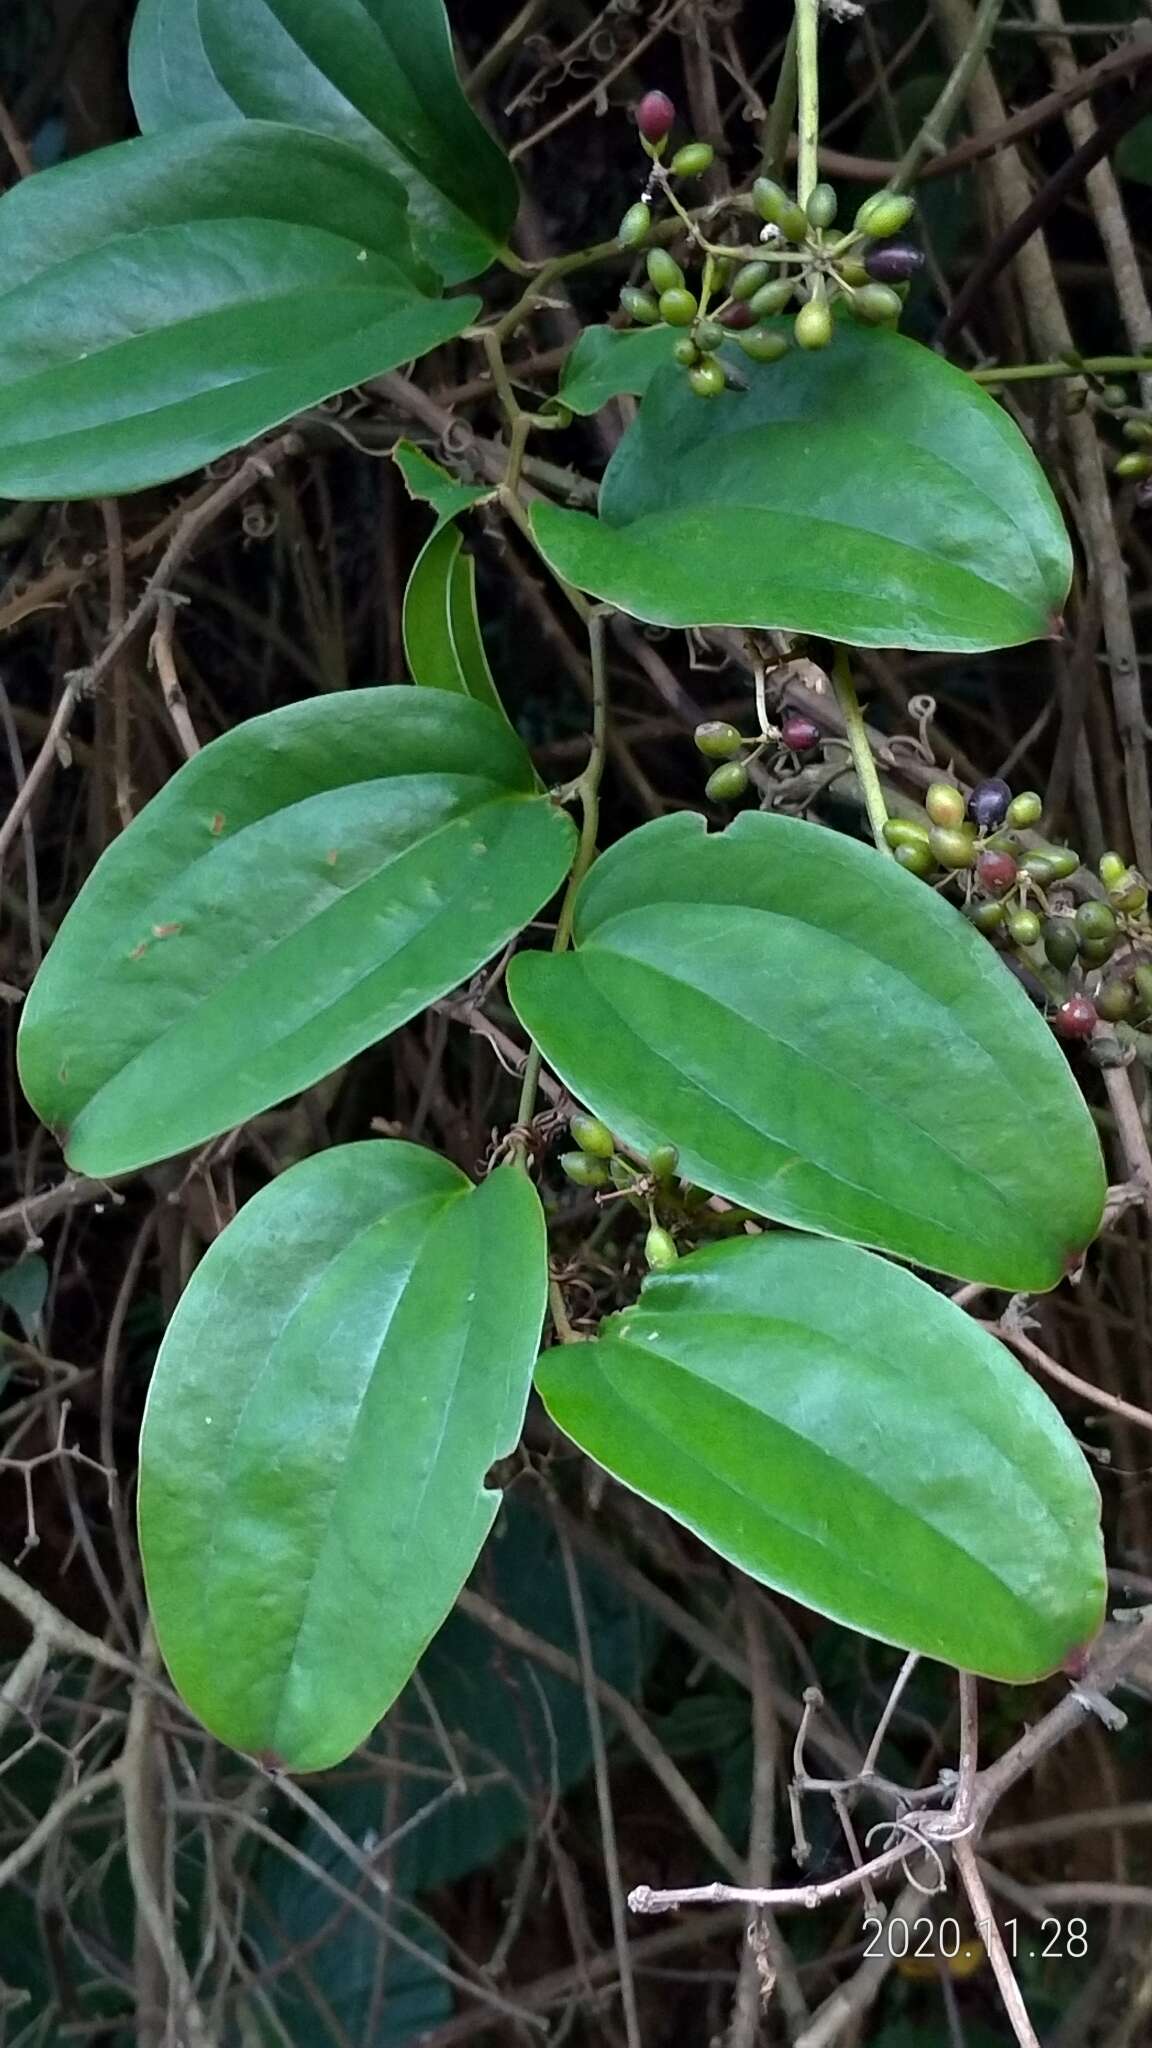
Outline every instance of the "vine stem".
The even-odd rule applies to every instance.
[[[818,179],[819,87],[818,54],[819,0],[796,0],[796,45],[798,108],[797,198],[800,206],[804,207]]]
[[[860,784],[874,841],[879,851],[892,855],[883,835],[888,816],[885,800],[869,742],[861,708],[852,675],[847,649],[837,646],[833,667],[833,682],[837,702],[845,721],[846,735],[857,777]]]

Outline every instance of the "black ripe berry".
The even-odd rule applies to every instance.
[[[997,778],[981,782],[972,791],[968,805],[969,814],[982,831],[993,831],[1003,823],[1012,799],[1012,793],[1007,783]]]
[[[1098,1014],[1094,1003],[1086,995],[1078,994],[1070,997],[1058,1008],[1052,1023],[1058,1035],[1070,1040],[1083,1040],[1091,1037],[1098,1019]]]
[[[910,280],[922,267],[925,260],[923,252],[913,244],[898,238],[876,242],[864,257],[864,266],[871,279],[888,284],[896,284]]]

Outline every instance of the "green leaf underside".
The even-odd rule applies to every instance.
[[[318,1080],[472,974],[531,919],[558,887],[572,859],[572,822],[536,792],[532,764],[514,733],[487,708],[444,693],[400,686],[330,695],[260,716],[213,743],[186,765],[105,853],[65,920],[25,1006],[18,1052],[24,1088],[41,1117],[60,1133],[73,1166],[102,1176],[124,1172],[204,1141]]]
[[[402,186],[347,144],[308,132],[257,122],[227,122],[126,143],[44,172],[18,185],[0,201],[0,240],[5,258],[0,301],[0,494],[35,499],[129,492],[188,473],[297,414],[456,335],[477,314],[477,299],[437,299],[435,277],[411,251]]]
[[[475,562],[463,549],[463,536],[451,522],[436,529],[425,544],[413,568],[403,599],[403,634],[406,657],[414,683],[471,697],[504,717],[503,707],[489,668],[475,608]]]
[[[394,445],[392,455],[403,476],[408,493],[413,499],[430,504],[436,514],[436,531],[450,519],[468,510],[492,494],[490,487],[462,485],[445,469],[412,442],[401,440]]]
[[[670,362],[677,331],[662,325],[645,329],[615,329],[605,325],[584,328],[566,358],[557,396],[570,410],[582,416],[592,414],[613,398],[622,394],[643,396],[656,372]]]
[[[658,1504],[752,1576],[851,1627],[990,1677],[1022,1683],[1047,1673],[1094,1635],[1103,1618],[1105,1585],[1097,1490],[1084,1458],[1055,1408],[996,1341],[925,1283],[856,1247],[773,1234],[725,1243],[682,1260],[671,1273],[648,1279],[639,1305],[606,1323],[598,1341],[548,1350],[537,1369],[537,1386],[554,1421],[592,1457],[640,1495]]]
[[[461,281],[485,269],[510,230],[518,205],[517,181],[504,154],[477,118],[459,86],[442,0],[270,0],[141,0],[130,49],[130,86],[138,118],[145,133],[241,115],[288,123],[336,137],[368,155],[404,184],[417,238],[448,283]]]
[[[518,1170],[498,1170],[477,1190],[447,1161],[407,1144],[376,1142],[336,1148],[293,1167],[251,1201],[207,1253],[184,1293],[161,1347],[146,1410],[141,1447],[140,1530],[150,1606],[166,1664],[187,1702],[221,1740],[302,1771],[335,1764],[363,1740],[400,1690],[463,1585],[493,1521],[501,1496],[483,1485],[487,1469],[517,1443],[543,1317],[547,1267],[543,1218],[534,1190]]]
[[[763,1215],[807,1229],[859,1241],[945,1272],[1017,1290],[1053,1287],[1098,1228],[1105,1189],[1103,1162],[1090,1118],[1052,1034],[995,955],[955,910],[885,857],[840,835],[779,815],[745,814],[724,833],[707,836],[701,820],[679,814],[638,830],[599,860],[577,898],[575,951],[563,957],[524,952],[511,964],[508,987],[519,1016],[565,1084],[628,1143],[647,1153],[658,1143],[676,1143],[687,1177]]]
[[[1009,416],[958,370],[905,336],[842,325],[827,351],[793,353],[776,365],[741,364],[750,388],[701,402],[674,364],[656,372],[639,414],[607,467],[597,517],[544,503],[531,510],[535,536],[556,573],[644,620],[671,626],[725,624],[816,633],[857,645],[980,651],[1051,634],[1071,580],[1071,550],[1057,505],[1042,472]]]

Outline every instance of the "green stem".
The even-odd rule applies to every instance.
[[[883,835],[888,815],[882,790],[851,671],[847,648],[837,647],[833,666],[833,683],[838,704],[845,721],[846,735],[854,767],[861,788],[874,841],[880,851],[891,854]]]
[[[967,96],[969,87],[982,62],[995,30],[1005,0],[984,0],[973,20],[962,52],[939,95],[902,158],[895,174],[889,181],[889,189],[903,193],[913,181],[927,155],[943,153],[951,124]]]
[[[1123,375],[1152,371],[1152,355],[1132,356],[1117,356],[1085,357],[1073,363],[1063,360],[1042,363],[999,367],[988,366],[969,373],[974,381],[984,384],[994,384],[1072,377],[1083,374],[1096,375]]]
[[[798,97],[798,135],[797,196],[800,206],[805,205],[818,179],[819,91],[818,44],[819,0],[796,0],[795,20]]]
[[[765,127],[763,142],[763,167],[766,174],[778,182],[785,168],[789,140],[797,102],[796,20],[790,27],[782,58],[775,93]]]

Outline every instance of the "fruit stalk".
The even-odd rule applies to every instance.
[[[852,676],[847,649],[841,646],[836,649],[833,666],[833,682],[837,701],[845,721],[846,735],[856,773],[864,799],[870,827],[877,849],[891,858],[895,853],[885,840],[884,831],[888,818],[885,800],[867,734],[862,712]]]
[[[819,0],[796,0],[796,36],[798,103],[797,201],[804,208],[818,179],[819,89],[818,42]]]

